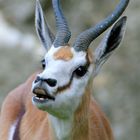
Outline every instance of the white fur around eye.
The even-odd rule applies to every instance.
[[[42,105],[43,110],[45,110],[51,114],[58,116],[67,117],[76,109],[79,104],[84,93],[85,88],[87,85],[87,83],[90,78],[92,74],[93,69],[92,66],[89,67],[87,73],[83,76],[78,78],[72,73],[76,70],[75,69],[86,64],[87,62],[86,57],[86,53],[84,52],[75,52],[75,51],[72,47],[71,50],[73,54],[73,58],[72,59],[68,61],[61,60],[55,60],[53,56],[55,52],[56,52],[61,48],[55,48],[52,46],[48,53],[45,56],[46,67],[43,72],[39,74],[39,76],[45,79],[49,78],[56,79],[57,81],[57,85],[54,87],[50,87],[47,85],[46,84],[47,91],[51,94],[55,96],[55,101],[53,102],[49,102],[44,105]],[[53,94],[56,92],[58,87],[62,87],[68,84],[70,83],[69,89],[62,91],[56,95]],[[71,84],[70,82],[71,78],[72,80]],[[41,108],[41,105],[39,105],[39,108]]]

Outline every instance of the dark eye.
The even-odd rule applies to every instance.
[[[45,69],[46,65],[45,60],[44,58],[41,62],[42,64],[42,68]]]
[[[74,71],[76,75],[76,76],[81,77],[85,75],[87,71],[87,66],[81,66],[79,67]]]

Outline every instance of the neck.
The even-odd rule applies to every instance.
[[[86,140],[84,139],[88,140],[89,128],[89,118],[88,118],[90,99],[90,93],[86,92],[90,90],[86,89],[84,94],[83,96],[80,104],[76,110],[69,118],[65,119],[63,119],[57,118],[51,115],[49,115],[49,119],[51,124],[52,134],[54,136],[53,140]]]

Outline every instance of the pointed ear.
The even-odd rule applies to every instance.
[[[101,43],[97,48],[95,51],[95,60],[96,74],[97,74],[102,65],[103,65],[115,49],[118,48],[118,47],[120,44],[123,38],[125,31],[125,29],[127,17],[123,16],[125,17],[123,17],[116,23],[115,24],[113,27],[107,34]]]
[[[35,24],[37,33],[39,38],[41,42],[45,48],[46,49],[48,50],[51,46],[54,40],[54,36],[52,32],[50,30],[48,25],[45,21],[45,20],[42,8],[40,4],[39,0],[36,0],[36,4],[35,17]]]

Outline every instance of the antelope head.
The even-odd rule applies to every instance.
[[[129,1],[130,0],[120,0],[120,2],[112,13],[106,18],[95,26],[88,29],[80,34],[75,41],[71,47],[68,43],[70,39],[71,35],[66,19],[63,14],[60,4],[60,0],[52,0],[52,3],[55,15],[57,31],[55,38],[54,36],[45,20],[41,6],[38,0],[37,0],[36,5],[36,16],[35,20],[37,33],[40,40],[42,44],[46,49],[47,51],[42,62],[43,71],[39,74],[37,76],[32,86],[32,90],[34,94],[32,101],[35,106],[40,109],[46,111],[54,116],[62,118],[66,118],[72,115],[72,114],[80,104],[84,95],[86,89],[89,84],[90,79],[93,79],[100,69],[103,64],[109,57],[112,53],[119,45],[124,35],[125,28],[126,22],[126,17],[119,18],[127,6]],[[106,34],[101,43],[93,53],[91,51],[89,48],[91,42],[111,26],[113,25],[112,29]]]

